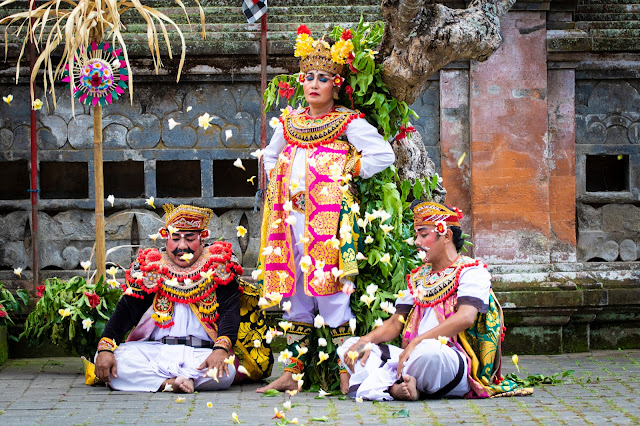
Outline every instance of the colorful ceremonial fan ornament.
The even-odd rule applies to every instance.
[[[97,43],[93,42],[90,48],[85,62],[78,50],[74,63],[74,70],[73,75],[74,83],[73,94],[82,103],[93,106],[110,104],[126,91],[129,75],[121,49],[115,49],[106,42]],[[65,67],[63,82],[72,83],[68,63]]]

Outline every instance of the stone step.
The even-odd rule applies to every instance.
[[[581,29],[587,30],[594,29],[633,29],[640,28],[640,19],[635,21],[582,21],[576,22],[576,28]]]
[[[592,29],[588,32],[594,37],[603,38],[640,38],[640,28],[636,29]]]
[[[576,13],[574,20],[577,21],[635,21],[640,19],[638,12],[634,13]]]
[[[636,4],[598,4],[578,5],[576,9],[576,13],[635,13],[640,12],[640,3]],[[636,19],[640,19],[640,17],[636,15]]]
[[[609,5],[610,4],[640,4],[640,0],[579,0],[578,5],[578,7],[583,6],[605,4]]]

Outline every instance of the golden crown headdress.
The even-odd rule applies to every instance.
[[[452,226],[460,226],[459,221],[463,216],[462,212],[457,208],[454,207],[453,210],[441,204],[433,202],[424,202],[416,205],[413,209],[415,225],[432,225],[436,226],[438,222],[443,222],[447,225]]]
[[[163,208],[165,212],[165,228],[171,226],[181,231],[190,231],[205,230],[207,227],[212,217],[213,213],[211,209],[198,207],[189,205],[180,205],[177,207],[171,204],[165,204]]]
[[[305,25],[301,25],[298,29],[294,57],[301,57],[300,64],[300,72],[305,73],[311,70],[321,70],[329,72],[333,74],[342,74],[346,62],[349,55],[353,50],[353,44],[349,38],[342,38],[332,46],[322,39],[318,40],[314,40],[311,36],[311,32]]]

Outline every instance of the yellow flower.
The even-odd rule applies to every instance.
[[[249,376],[249,374],[245,367],[242,365],[240,365],[237,370],[240,373]]]
[[[224,363],[230,364],[234,364],[235,360],[235,355],[230,355],[229,357],[224,360]]]
[[[379,52],[378,51],[374,51],[370,49],[365,49],[365,51],[371,59],[375,59],[375,55]]]
[[[457,165],[459,167],[461,166],[463,162],[466,155],[466,152],[464,152],[460,157],[458,160]]]
[[[355,400],[357,403],[361,403],[363,402],[363,398],[361,397],[356,397]]]
[[[241,159],[239,158],[237,158],[233,164],[234,166],[243,170],[246,171],[246,169],[243,164]]]
[[[353,335],[354,333],[355,335],[356,323],[356,318],[354,317],[349,320],[349,327]]]
[[[209,126],[210,128],[211,124],[210,122],[213,118],[214,117],[210,117],[208,113],[206,113],[204,114],[198,118],[199,127],[203,127],[206,130]]]
[[[445,345],[447,344],[449,339],[447,337],[443,336],[438,336],[438,341],[442,344],[440,345]]]
[[[236,228],[237,232],[237,236],[240,237],[244,237],[247,232],[248,232],[246,228],[242,226],[237,226]]]
[[[147,236],[151,239],[153,239],[154,243],[156,242],[157,238],[159,238],[161,235],[158,233],[154,233],[156,234],[150,234]]]
[[[297,382],[298,381],[302,379],[304,375],[304,373],[300,373],[296,374],[292,374],[292,379]],[[298,347],[299,349],[299,346]]]
[[[231,416],[233,421],[235,422],[233,423],[240,423],[237,413],[233,412]]]
[[[3,101],[9,105],[10,106],[13,99],[13,95],[11,94],[10,94],[6,96],[3,96]]]
[[[518,363],[519,359],[517,354],[514,354],[512,357],[512,361],[516,367],[519,373],[519,368]]]
[[[191,253],[185,253],[180,256],[180,259],[186,261],[190,261],[193,257],[194,255]]]
[[[154,204],[154,197],[148,197],[150,198],[146,199],[146,204],[150,206],[155,209],[156,208]]]
[[[80,263],[82,267],[83,267],[85,271],[87,271],[91,265],[91,261],[84,261]]]
[[[118,268],[113,266],[106,271],[106,272],[111,275],[115,278],[116,275],[118,271]]]
[[[366,260],[369,259],[360,252],[358,252],[356,256],[356,260]]]
[[[170,235],[173,235],[173,233],[178,232],[178,228],[174,227],[171,225],[167,226],[167,228]]]
[[[383,320],[380,318],[378,318],[374,321],[373,328],[376,328],[383,325]]]
[[[212,408],[213,406],[214,405],[210,402],[207,402],[206,404],[208,408]]]
[[[291,397],[298,393],[298,390],[286,390],[286,393]]]
[[[290,400],[283,403],[283,408],[287,409],[290,413],[291,411],[291,402]]]
[[[285,219],[285,223],[286,223],[291,226],[295,226],[297,222],[296,216],[290,215]]]
[[[376,298],[377,297],[368,294],[363,294],[360,298],[360,300],[364,303],[366,303],[369,308],[371,304]]]
[[[24,270],[20,267],[13,269],[13,273],[18,276],[21,277],[21,272]]]
[[[206,376],[207,376],[214,379],[215,381],[219,383],[218,374],[218,368],[216,367],[212,368],[214,369],[209,369],[206,374]]]
[[[357,351],[349,351],[347,354],[348,357],[353,361],[354,361],[358,358],[359,354]]]
[[[259,149],[256,150],[250,153],[250,155],[258,159],[259,161],[262,156],[264,151],[265,150]]]
[[[404,316],[400,315],[398,319],[399,319],[399,320],[402,324],[406,324],[406,320],[405,320]]]
[[[207,279],[207,283],[208,282],[212,280],[214,275],[214,271],[210,270],[199,273],[203,277]]]
[[[332,61],[337,63],[342,64],[346,63],[346,59],[348,58],[350,52],[353,51],[353,44],[351,40],[345,40],[341,39],[331,47],[331,53]]]
[[[365,238],[364,242],[365,244],[369,244],[373,242],[374,240],[371,235],[369,235]]]
[[[185,398],[183,397],[177,397],[176,402],[179,403],[183,403],[185,400]]]
[[[255,185],[254,180],[256,177],[255,175],[250,178],[246,180],[248,181],[246,182],[249,182],[253,185]]]
[[[319,360],[318,364],[320,364],[321,363],[329,358],[329,355],[326,353],[322,351],[319,351],[318,356],[319,356]]]
[[[182,124],[178,122],[176,122],[173,118],[169,118],[171,119],[168,119],[168,125],[170,130],[171,130],[176,126]]]
[[[303,59],[307,57],[311,53],[313,52],[313,45],[314,39],[307,34],[303,33],[297,36],[296,40],[296,44],[294,54],[295,57],[299,57]]]
[[[311,257],[308,255],[306,255],[302,257],[300,262],[300,266],[303,273],[307,273],[312,263]]]
[[[270,127],[274,129],[277,127],[280,121],[279,120],[277,117],[272,117],[269,122]]]
[[[293,356],[293,353],[290,351],[286,349],[280,353],[279,358],[278,357],[279,362],[288,363],[290,358]]]
[[[43,104],[43,102],[39,99],[35,99],[32,105],[34,110],[39,110],[42,108]]]
[[[386,263],[386,264],[390,265],[390,254],[388,253],[384,253],[384,255],[380,258],[380,262],[382,263]]]
[[[277,324],[279,325],[281,329],[283,329],[285,333],[293,326],[293,324],[287,321],[281,321]],[[290,354],[289,356],[291,356]]]
[[[71,311],[70,308],[67,308],[63,309],[59,309],[59,313],[63,318],[67,317],[71,315]]]
[[[297,350],[299,355],[303,355],[307,353],[309,349],[306,347],[301,347],[298,345],[296,345],[296,350]]]
[[[291,308],[291,301],[287,301],[282,304],[282,307],[285,312],[289,312]]]
[[[379,226],[384,232],[385,235],[389,234],[387,233],[394,229],[394,227],[390,225],[383,224]]]
[[[279,305],[282,300],[283,297],[281,293],[275,292],[270,292],[265,295],[267,299],[271,300]],[[279,272],[279,274],[283,274],[284,274],[285,278],[288,274],[284,272]],[[280,275],[281,279],[283,275]]]
[[[339,248],[340,244],[340,242],[338,238],[334,235],[332,238],[326,241],[325,240],[325,245],[328,246],[330,245],[332,248],[337,250]]]

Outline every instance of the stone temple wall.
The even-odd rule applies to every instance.
[[[133,105],[126,98],[103,109],[103,119],[105,196],[115,195],[114,207],[105,201],[107,250],[122,247],[109,253],[107,260],[127,267],[136,253],[135,247],[155,244],[149,237],[161,227],[162,203],[188,203],[213,208],[216,214],[210,226],[213,239],[222,238],[231,242],[244,267],[251,269],[256,265],[259,243],[260,211],[256,209],[257,176],[252,183],[246,180],[258,174],[257,161],[249,154],[260,146],[260,105],[259,82],[225,82],[201,80],[197,82],[165,83],[139,82],[136,86]],[[95,235],[95,222],[93,214],[93,119],[88,108],[76,102],[74,117],[67,92],[60,86],[57,91],[58,109],[38,113],[38,149],[40,190],[39,215],[39,264],[45,277],[54,274],[72,274],[81,269],[80,262],[90,259]],[[0,175],[4,182],[15,182],[0,189],[0,224],[7,232],[0,234],[0,269],[9,279],[13,268],[29,268],[32,253],[31,244],[29,188],[29,87],[0,84],[0,92],[14,94],[12,105],[0,104]],[[436,159],[439,168],[439,136],[438,81],[434,80],[413,107],[421,115],[414,125],[423,136],[430,157]],[[206,112],[215,117],[207,130],[198,127],[198,117]],[[240,239],[236,234],[237,225],[244,225],[250,231]],[[155,196],[156,211],[145,204],[145,198]],[[246,171],[232,166],[236,158],[242,158]],[[179,123],[172,130],[169,126],[169,118]]]

